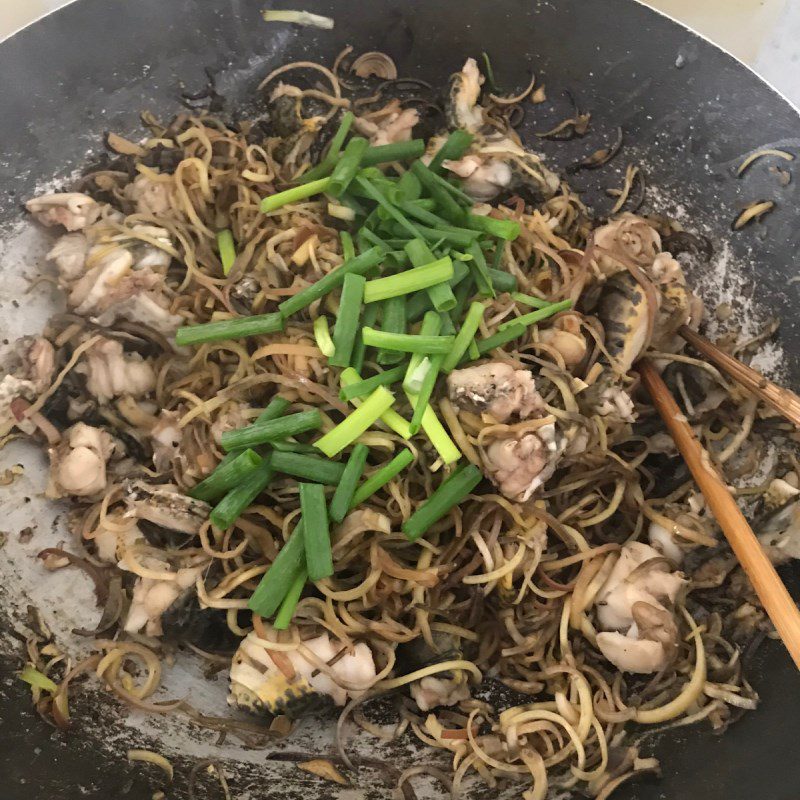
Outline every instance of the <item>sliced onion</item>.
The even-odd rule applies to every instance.
[[[695,668],[691,678],[686,684],[680,694],[671,701],[662,706],[651,709],[637,709],[633,718],[637,722],[644,724],[657,724],[674,718],[685,712],[702,694],[706,678],[706,662],[705,651],[699,629],[691,616],[686,610],[682,609],[684,615],[691,627],[695,643],[696,655]]]
[[[174,773],[173,766],[166,757],[153,751],[140,749],[131,749],[127,751],[127,758],[129,762],[144,762],[152,764],[159,767],[167,774],[169,781],[173,781]]]
[[[396,65],[389,56],[381,52],[376,51],[372,51],[360,55],[351,65],[350,70],[358,76],[363,78],[374,77],[390,80],[395,80],[398,76]]]

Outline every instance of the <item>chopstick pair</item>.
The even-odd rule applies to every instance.
[[[685,418],[653,363],[646,357],[636,364],[642,381],[722,530],[795,664],[800,670],[800,610],[789,593],[736,502]],[[770,381],[756,371],[724,353],[710,342],[683,325],[678,331],[692,346],[744,387],[773,407],[795,425],[800,425],[800,397]]]

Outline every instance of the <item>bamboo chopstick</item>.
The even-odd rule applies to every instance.
[[[711,342],[685,325],[679,328],[678,332],[690,345],[741,385],[773,408],[795,425],[800,426],[800,397],[795,393],[772,382],[755,370],[725,353]]]
[[[650,360],[644,357],[637,364],[643,384],[651,396],[654,406],[658,410],[717,521],[796,665],[800,670],[800,611],[776,571],[703,447],[697,439],[666,385]]]

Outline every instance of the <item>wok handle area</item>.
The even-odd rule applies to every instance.
[[[707,452],[701,445],[669,390],[651,361],[645,358],[636,364],[642,381],[722,530],[794,662],[800,670],[800,611],[724,482],[720,477]]]

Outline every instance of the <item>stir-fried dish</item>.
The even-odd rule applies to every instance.
[[[747,508],[768,516],[775,557],[792,556],[797,470],[757,477],[773,415],[686,349],[677,328],[703,325],[703,303],[687,284],[681,252],[695,238],[673,221],[626,212],[594,219],[570,186],[519,141],[509,110],[527,100],[490,94],[472,58],[444,91],[398,78],[392,61],[377,52],[353,60],[346,51],[331,70],[309,62],[285,65],[265,78],[260,116],[241,120],[196,109],[165,124],[146,114],[147,136],[138,143],[110,134],[111,157],[71,191],[29,199],[29,214],[55,235],[48,257],[66,304],[39,336],[22,339],[0,386],[1,434],[30,437],[46,446],[50,462],[49,497],[72,500],[71,541],[41,553],[46,569],[84,568],[94,580],[103,609],[91,658],[76,663],[31,649],[25,672],[41,712],[69,725],[68,687],[90,673],[125,702],[154,713],[186,713],[200,725],[213,722],[186,702],[159,694],[161,675],[181,648],[229,673],[230,719],[212,721],[223,730],[288,735],[301,717],[339,706],[337,763],[344,770],[354,725],[385,738],[414,736],[434,751],[401,775],[432,774],[456,795],[476,779],[497,790],[514,785],[529,800],[558,789],[606,799],[627,778],[659,767],[646,748],[653,729],[702,721],[720,731],[758,700],[745,678],[743,653],[772,629],[640,385],[635,363],[645,351],[654,359],[717,467]],[[376,702],[394,710],[389,728],[369,718]]]

